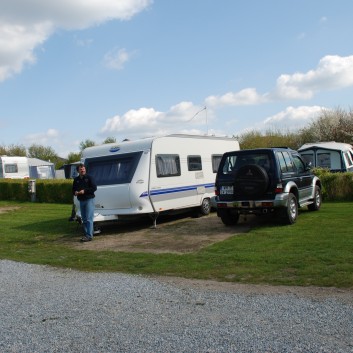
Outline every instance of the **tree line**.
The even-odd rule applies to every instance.
[[[80,160],[82,152],[85,148],[97,145],[95,141],[87,139],[80,143],[79,148],[79,153],[72,152],[68,154],[67,158],[63,158],[59,157],[52,147],[47,147],[40,145],[36,144],[32,144],[28,149],[22,145],[18,145],[0,146],[0,155],[13,156],[22,156],[32,158],[36,158],[54,163],[56,169],[58,169],[65,164],[76,162]],[[102,142],[103,144],[116,142],[116,139],[113,137],[108,137]]]
[[[241,149],[247,149],[264,147],[283,146],[289,147],[296,150],[301,147],[304,143],[331,141],[353,144],[353,110],[346,111],[340,108],[332,110],[322,110],[318,118],[312,121],[305,127],[293,132],[284,132],[277,130],[268,130],[263,132],[254,130],[244,133],[238,136],[234,136],[239,142]],[[15,156],[25,156],[49,161],[55,164],[57,170],[64,164],[75,162],[80,160],[82,152],[85,148],[97,145],[95,141],[87,139],[80,143],[78,153],[73,152],[69,153],[66,159],[59,157],[53,148],[35,144],[31,145],[28,149],[22,145],[18,145],[0,146],[0,155]],[[114,137],[108,137],[102,143],[104,144],[117,142]]]
[[[295,150],[299,149],[304,143],[323,142],[332,141],[351,144],[353,143],[353,110],[345,111],[339,107],[333,110],[322,110],[318,118],[312,121],[305,127],[293,132],[284,132],[273,130],[268,130],[264,132],[256,131],[251,131],[236,137],[240,143],[241,149],[247,149],[265,147],[284,146],[289,147]]]

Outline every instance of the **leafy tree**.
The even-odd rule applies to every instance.
[[[107,137],[103,142],[103,144],[114,143],[116,143],[116,138],[114,137]]]
[[[85,148],[94,146],[97,144],[92,140],[86,139],[86,140],[81,142],[80,145],[80,151],[82,152]]]
[[[283,133],[279,131],[273,131],[269,130],[264,133],[254,130],[245,133],[237,137],[240,145],[241,149],[245,149],[262,148],[278,146],[284,146],[296,149],[301,146],[298,146],[298,141],[297,134],[292,132]]]
[[[59,158],[55,152],[52,148],[53,147],[47,147],[35,144],[32,144],[28,149],[28,157],[41,159],[47,161],[53,162],[57,160]]]
[[[71,152],[73,153],[69,153],[67,160],[67,162],[68,164],[80,161],[81,157],[81,153],[75,153]]]
[[[352,108],[348,113],[340,108],[336,108],[335,110],[323,110],[318,118],[306,127],[300,130],[299,132],[302,143],[316,142],[333,141],[347,143],[352,144],[353,140],[353,113]]]
[[[4,146],[0,146],[0,155],[15,156],[26,156],[26,148],[22,145],[10,145],[7,147],[3,145]]]

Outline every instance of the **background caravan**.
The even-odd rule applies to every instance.
[[[333,142],[325,142],[309,143],[305,144],[298,149],[298,151],[305,160],[306,162],[311,163],[312,167],[317,167],[326,168],[333,172],[353,172],[353,146],[349,144],[345,143]]]
[[[53,179],[55,176],[55,172],[54,163],[49,162],[35,158],[31,158],[22,156],[0,156],[0,178],[17,179],[25,179],[29,178],[42,179]]]
[[[210,212],[211,204],[210,200],[214,195],[215,176],[223,153],[227,151],[239,149],[239,144],[235,139],[222,137],[181,135],[169,135],[103,145],[86,148],[83,152],[82,159],[86,166],[88,174],[93,175],[98,187],[96,193],[94,222],[117,220],[134,216],[151,215],[155,226],[157,217],[161,213],[193,208],[200,213],[206,215]],[[77,212],[76,218],[80,221],[79,205],[75,196],[74,200]]]

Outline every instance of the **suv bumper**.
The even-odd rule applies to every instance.
[[[276,195],[275,199],[271,199],[265,200],[267,199],[257,200],[245,200],[221,201],[217,200],[217,209],[235,209],[242,213],[266,213],[266,211],[272,211],[275,209],[280,208],[287,207],[288,199],[288,193],[282,193],[277,195]]]

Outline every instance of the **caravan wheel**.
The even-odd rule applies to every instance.
[[[201,215],[208,215],[210,213],[211,207],[211,203],[209,198],[204,198],[200,207],[200,211]]]

